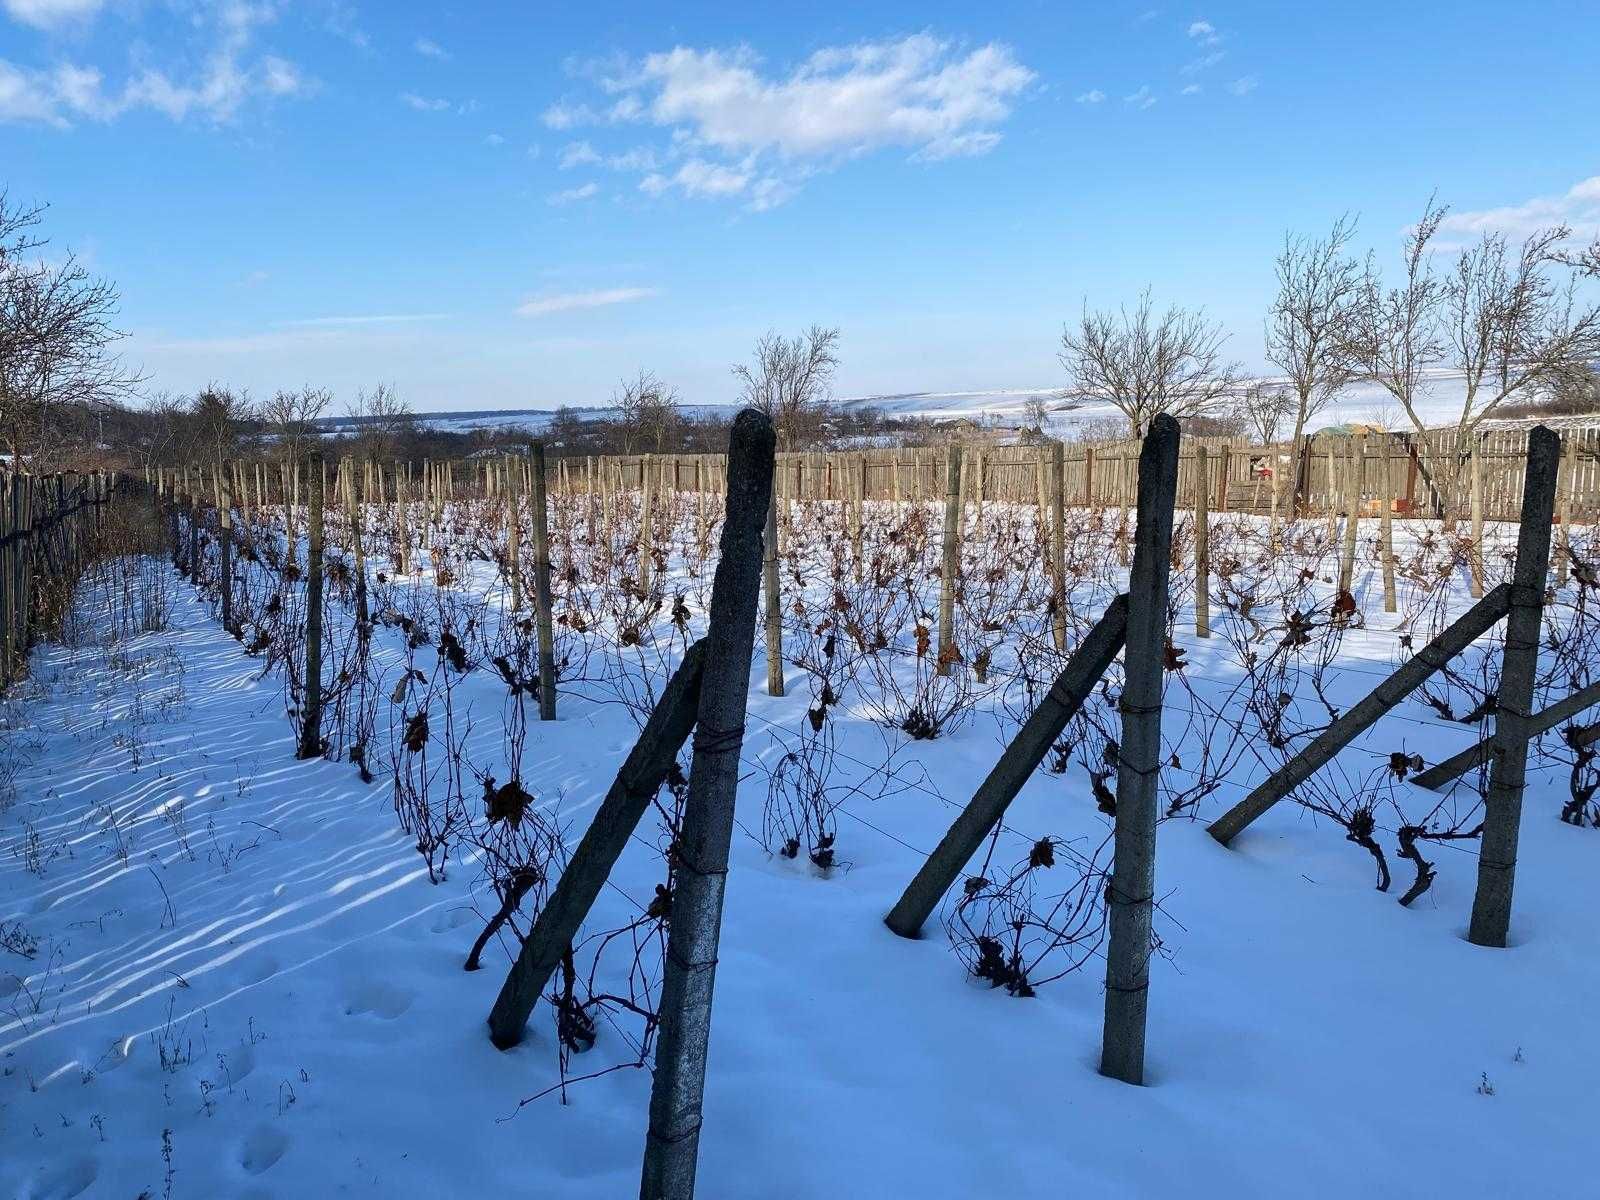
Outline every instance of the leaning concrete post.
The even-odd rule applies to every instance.
[[[1341,750],[1507,614],[1509,587],[1500,584],[1378,685],[1371,693],[1345,712],[1297,754],[1208,827],[1208,832],[1224,846],[1333,758]]]
[[[532,514],[535,558],[535,603],[539,661],[539,696],[541,721],[556,720],[556,688],[551,603],[551,572],[549,543],[547,489],[544,446],[541,441],[530,442],[530,463],[532,490]]]
[[[1176,495],[1180,433],[1177,421],[1166,413],[1155,419],[1141,449],[1134,559],[1131,567],[1124,685],[1120,702],[1122,736],[1119,750],[1113,869],[1107,892],[1109,932],[1101,1073],[1135,1085],[1143,1082],[1151,924],[1153,908],[1158,776],[1161,756],[1161,717],[1171,536]]]
[[[1117,596],[1057,677],[1049,691],[1002,753],[1001,757],[885,919],[889,928],[901,937],[916,938],[932,912],[1052,746],[1092,692],[1124,644],[1129,600],[1125,594]]]
[[[577,936],[580,927],[642,817],[663,784],[693,726],[698,708],[705,654],[705,640],[692,644],[661,696],[524,943],[498,995],[488,1021],[492,1043],[503,1050],[521,1042],[527,1020],[557,964]]]
[[[1468,937],[1474,945],[1505,947],[1510,918],[1535,681],[1549,558],[1560,451],[1558,435],[1541,425],[1530,433],[1518,538],[1495,719],[1477,885]]]
[[[720,928],[751,667],[761,569],[762,534],[772,490],[775,437],[769,417],[747,408],[736,418],[729,444],[726,512],[708,619],[707,648],[688,791],[679,834],[674,845],[676,880],[660,1005],[660,1023],[640,1192],[642,1200],[689,1200],[693,1197]]]
[[[321,713],[321,659],[323,580],[324,510],[323,457],[320,453],[312,456],[309,484],[308,547],[306,602],[306,635],[301,736],[298,757],[305,759],[320,757],[324,749],[320,731]]]
[[[956,656],[954,628],[954,596],[960,561],[960,537],[962,510],[961,478],[962,454],[959,446],[952,444],[947,448],[939,612],[939,628],[936,671],[939,676],[948,676]]]

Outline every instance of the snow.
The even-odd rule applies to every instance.
[[[1160,826],[1158,929],[1169,954],[1152,962],[1149,1087],[1131,1088],[1097,1075],[1103,968],[1097,959],[1024,1001],[966,978],[934,918],[921,942],[895,939],[880,919],[999,753],[1004,728],[991,697],[946,737],[914,743],[867,720],[861,698],[837,718],[841,752],[873,765],[894,745],[905,787],[845,804],[834,872],[768,855],[758,840],[766,781],[757,768],[800,730],[811,695],[792,669],[790,697],[767,697],[761,645],[751,662],[749,734],[724,922],[699,1176],[704,1197],[1021,1196],[1577,1195],[1593,1172],[1582,1126],[1600,1052],[1590,1001],[1600,987],[1591,896],[1597,833],[1556,821],[1565,783],[1551,768],[1534,769],[1525,806],[1511,950],[1484,951],[1463,940],[1477,863],[1472,842],[1439,848],[1439,880],[1412,910],[1373,890],[1371,859],[1302,809],[1282,804],[1225,850],[1188,818]],[[559,1078],[550,1006],[541,1003],[523,1046],[495,1052],[483,1025],[513,947],[494,942],[478,974],[460,966],[492,903],[469,860],[436,885],[396,821],[388,779],[364,785],[348,762],[297,762],[280,678],[220,629],[209,606],[162,563],[144,564],[172,589],[169,628],[110,644],[102,588],[86,593],[72,644],[39,649],[30,682],[5,712],[14,797],[0,811],[0,922],[20,922],[39,941],[36,958],[0,950],[0,1196],[631,1196],[643,1146],[649,1074],[623,1069],[519,1107]],[[636,733],[629,711],[591,677],[564,690],[556,724],[529,723],[523,780],[576,839]],[[1097,846],[1109,829],[1076,765],[1063,776],[1038,771],[1008,813],[1001,857],[1012,858],[1046,833]],[[1365,556],[1357,596],[1368,626],[1346,637],[1334,683],[1341,704],[1366,692],[1394,663],[1398,637]],[[1346,755],[1405,747],[1441,759],[1475,736],[1410,700]],[[587,927],[607,928],[635,916],[662,875],[653,830],[642,827]],[[476,722],[468,745],[476,764],[502,770],[505,685],[483,666],[457,685]],[[1197,640],[1185,601],[1176,635],[1197,688],[1219,696],[1232,670],[1224,637]],[[571,1068],[578,1075],[631,1057],[618,1029],[602,1023],[599,1044]],[[1243,793],[1262,768],[1247,761],[1203,807],[1208,818]],[[404,660],[396,629],[379,630],[386,692]],[[464,585],[501,601],[492,579]],[[432,583],[401,581],[426,604]],[[1458,574],[1448,606],[1468,603]]]
[[[1029,404],[1042,400],[1049,408],[1045,431],[1054,437],[1078,438],[1086,424],[1098,429],[1124,419],[1114,406],[1068,399],[1061,384],[1047,386],[969,391],[880,394],[843,398],[837,403],[844,409],[876,408],[888,416],[943,421],[966,419],[980,423],[1015,427],[1030,424]],[[1376,423],[1395,429],[1411,428],[1403,410],[1379,384],[1364,382],[1349,385],[1311,421],[1312,430],[1353,422]],[[433,431],[463,434],[523,433],[533,436],[547,429],[555,413],[548,408],[454,413],[436,412],[418,414],[418,424]],[[1460,415],[1466,388],[1461,373],[1441,369],[1426,372],[1417,397],[1417,413],[1430,428],[1452,424]],[[737,411],[735,403],[684,405],[684,411],[699,417],[733,418]],[[328,434],[348,435],[357,432],[357,426],[343,418],[331,418],[321,424]],[[573,411],[583,420],[617,419],[621,412],[610,408],[586,408]]]

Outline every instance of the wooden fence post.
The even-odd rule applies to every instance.
[[[1353,604],[1354,572],[1354,561],[1359,532],[1359,521],[1363,488],[1364,434],[1348,438],[1345,475],[1346,497],[1346,519],[1338,580],[1340,596],[1348,596]],[[1332,475],[1332,457],[1330,451],[1330,478]]]
[[[1555,572],[1556,586],[1564,586],[1568,580],[1572,544],[1570,527],[1573,519],[1573,501],[1577,480],[1577,437],[1575,431],[1570,431],[1564,442],[1564,465],[1561,473],[1563,477],[1558,487],[1559,501],[1559,522],[1561,530],[1561,553],[1556,557]]]
[[[1051,490],[1052,515],[1050,537],[1050,551],[1052,594],[1052,629],[1055,648],[1059,652],[1065,652],[1066,644],[1065,515],[1065,460],[1063,443],[1057,440],[1052,443],[1051,452],[1052,469]]]
[[[1469,454],[1471,538],[1469,593],[1473,598],[1482,597],[1484,578],[1483,544],[1484,520],[1484,500],[1481,455],[1481,436],[1474,432]]]
[[[1106,895],[1109,927],[1101,1073],[1134,1085],[1143,1083],[1151,929],[1153,908],[1158,776],[1161,758],[1161,720],[1171,536],[1176,496],[1180,432],[1177,420],[1164,413],[1153,421],[1141,450],[1134,560],[1131,568],[1124,686],[1120,700],[1122,735],[1118,757],[1114,864]]]
[[[312,455],[308,520],[308,559],[307,563],[305,659],[303,678],[304,692],[300,743],[298,757],[305,759],[320,757],[324,751],[320,730],[322,700],[321,685],[324,515],[323,457],[320,453]]]
[[[542,441],[533,441],[529,446],[535,562],[535,602],[539,663],[539,700],[541,721],[556,720],[556,677],[551,606],[551,578],[545,450]]]
[[[232,515],[233,491],[231,480],[224,474],[219,477],[220,500],[219,509],[219,578],[221,623],[226,632],[236,634],[233,613],[232,573],[233,525]]]
[[[1207,447],[1198,443],[1195,447],[1195,467],[1197,478],[1194,491],[1195,551],[1195,627],[1198,638],[1209,638],[1211,632],[1209,626],[1209,535],[1208,488],[1209,475]]]
[[[1560,447],[1556,433],[1541,425],[1530,433],[1518,538],[1495,719],[1477,883],[1468,938],[1475,946],[1505,947],[1510,917],[1537,663],[1549,558]]]
[[[939,676],[948,676],[957,657],[954,627],[954,601],[956,582],[960,569],[960,539],[963,503],[961,489],[962,452],[960,447],[952,443],[946,448],[945,497],[936,671]]]
[[[729,444],[726,512],[708,619],[707,649],[687,797],[674,850],[677,872],[659,1012],[660,1022],[640,1192],[641,1200],[691,1200],[694,1188],[720,929],[745,719],[761,568],[762,534],[772,490],[775,436],[769,417],[747,408],[735,420]]]
[[[1386,613],[1396,613],[1397,607],[1393,537],[1393,521],[1394,491],[1392,473],[1392,437],[1386,430],[1381,436],[1380,466],[1382,481],[1380,492],[1381,516],[1381,556],[1384,608]]]
[[[782,643],[782,604],[779,574],[778,511],[780,500],[775,472],[773,493],[769,500],[764,532],[763,583],[765,614],[765,630],[764,635],[768,676],[767,690],[769,695],[781,697],[785,694]]]
[[[523,602],[520,563],[520,552],[521,534],[520,521],[521,471],[519,467],[509,475],[506,491],[507,568],[511,590],[511,611],[513,615],[521,610]]]

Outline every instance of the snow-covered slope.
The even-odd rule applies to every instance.
[[[1128,1088],[1095,1073],[1102,1000],[1098,962],[1022,1001],[965,978],[936,927],[920,943],[895,939],[879,919],[1000,751],[995,722],[983,714],[952,736],[908,745],[911,787],[843,810],[840,865],[830,877],[763,852],[755,837],[765,783],[753,768],[743,787],[725,915],[700,1176],[704,1197],[1204,1197],[1585,1195],[1594,1170],[1583,1124],[1600,1052],[1592,1008],[1600,967],[1590,902],[1598,835],[1555,821],[1563,781],[1536,770],[1525,807],[1513,949],[1487,952],[1463,941],[1475,857],[1444,847],[1437,884],[1412,911],[1374,891],[1367,855],[1285,804],[1225,851],[1188,819],[1163,824],[1158,872],[1166,956],[1153,964],[1149,1087]],[[508,961],[501,947],[472,975],[460,963],[493,898],[475,893],[471,862],[435,886],[396,823],[387,779],[365,786],[348,763],[295,761],[280,681],[222,631],[187,586],[176,583],[171,629],[111,647],[97,642],[92,606],[80,645],[39,651],[29,692],[7,709],[13,792],[0,808],[0,921],[35,940],[0,952],[0,1195],[20,1197],[617,1196],[635,1195],[650,1079],[624,1069],[517,1108],[558,1079],[549,1008],[541,1004],[526,1044],[504,1055],[489,1047],[482,1023]],[[554,726],[531,724],[523,760],[530,788],[580,832],[635,734],[624,709],[573,687]],[[1008,859],[1048,832],[1093,847],[1107,831],[1082,778],[1038,773],[1009,812],[1001,852]],[[1372,627],[1347,639],[1335,693],[1346,704],[1387,671],[1396,642],[1365,575],[1357,591]],[[1350,754],[1412,749],[1440,758],[1473,736],[1408,703]],[[766,697],[760,660],[753,661],[747,757],[770,760],[811,700]],[[661,860],[641,836],[594,915],[599,927],[638,915]],[[486,763],[497,753],[506,691],[490,671],[460,682]],[[858,716],[842,721],[844,754],[877,762],[885,733]],[[1196,641],[1180,633],[1193,685],[1224,671],[1220,640]],[[616,1031],[602,1026],[594,1061],[627,1059]]]

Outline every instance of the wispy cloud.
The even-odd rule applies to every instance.
[[[413,49],[420,55],[439,60],[447,60],[451,58],[451,54],[435,41],[425,37],[418,37],[413,44]]]
[[[1600,235],[1600,174],[1580,181],[1560,195],[1536,197],[1517,204],[1486,209],[1455,212],[1446,216],[1440,227],[1442,233],[1473,236],[1498,231],[1514,237],[1524,237],[1540,229],[1562,225],[1571,226],[1575,238],[1587,241]]]
[[[1208,20],[1197,19],[1188,26],[1187,33],[1189,37],[1202,45],[1215,45],[1221,42],[1222,37]]]
[[[647,299],[659,295],[659,289],[646,287],[623,287],[618,288],[581,292],[564,293],[534,298],[523,303],[515,309],[516,316],[535,317],[570,311],[592,309]]]
[[[1209,69],[1217,65],[1225,59],[1227,53],[1223,51],[1214,51],[1191,60],[1183,65],[1180,69],[1180,74],[1187,76],[1194,75]]]
[[[275,54],[252,54],[259,29],[275,20],[276,8],[266,4],[229,3],[198,8],[189,21],[206,47],[201,55],[163,66],[150,65],[147,54],[140,50],[133,71],[119,84],[110,84],[102,67],[61,61],[49,69],[30,69],[0,58],[0,122],[33,122],[65,128],[80,120],[108,123],[133,110],[151,110],[179,122],[195,115],[219,124],[230,122],[249,99],[277,99],[309,96],[318,86],[292,62]],[[14,18],[44,27],[92,17],[101,6],[73,0],[0,0]]]
[[[547,197],[547,203],[555,206],[559,206],[589,199],[596,195],[600,190],[598,184],[591,182],[579,186],[554,193]]]
[[[1147,109],[1156,104],[1158,100],[1148,85],[1142,85],[1138,90],[1124,97],[1124,103],[1136,109]]]
[[[452,104],[449,100],[441,98],[429,98],[410,92],[401,92],[398,97],[400,102],[416,111],[430,112],[445,111],[451,108]]]
[[[574,73],[595,82],[603,96],[586,100],[564,100],[545,109],[542,121],[552,129],[644,123],[667,131],[670,140],[665,148],[639,147],[624,155],[604,156],[585,141],[569,146],[570,166],[602,159],[614,169],[643,172],[642,190],[658,195],[673,189],[687,196],[741,200],[750,208],[770,207],[793,193],[807,176],[873,151],[897,146],[921,162],[985,154],[993,149],[1016,100],[1036,79],[1007,46],[993,43],[967,52],[930,34],[818,50],[786,73],[769,72],[754,51],[680,47],[631,63],[614,61],[575,68]],[[657,164],[688,154],[688,160],[669,173]]]
[[[1106,98],[1106,94],[1102,91],[1098,89],[1092,89],[1076,96],[1076,102],[1080,104],[1095,105],[1102,103]]]
[[[10,17],[19,22],[41,29],[50,30],[69,25],[86,23],[100,12],[103,7],[103,0],[4,0],[0,5]]]
[[[1234,96],[1244,96],[1254,91],[1258,86],[1258,78],[1254,75],[1246,75],[1235,79],[1226,85],[1227,90]]]

